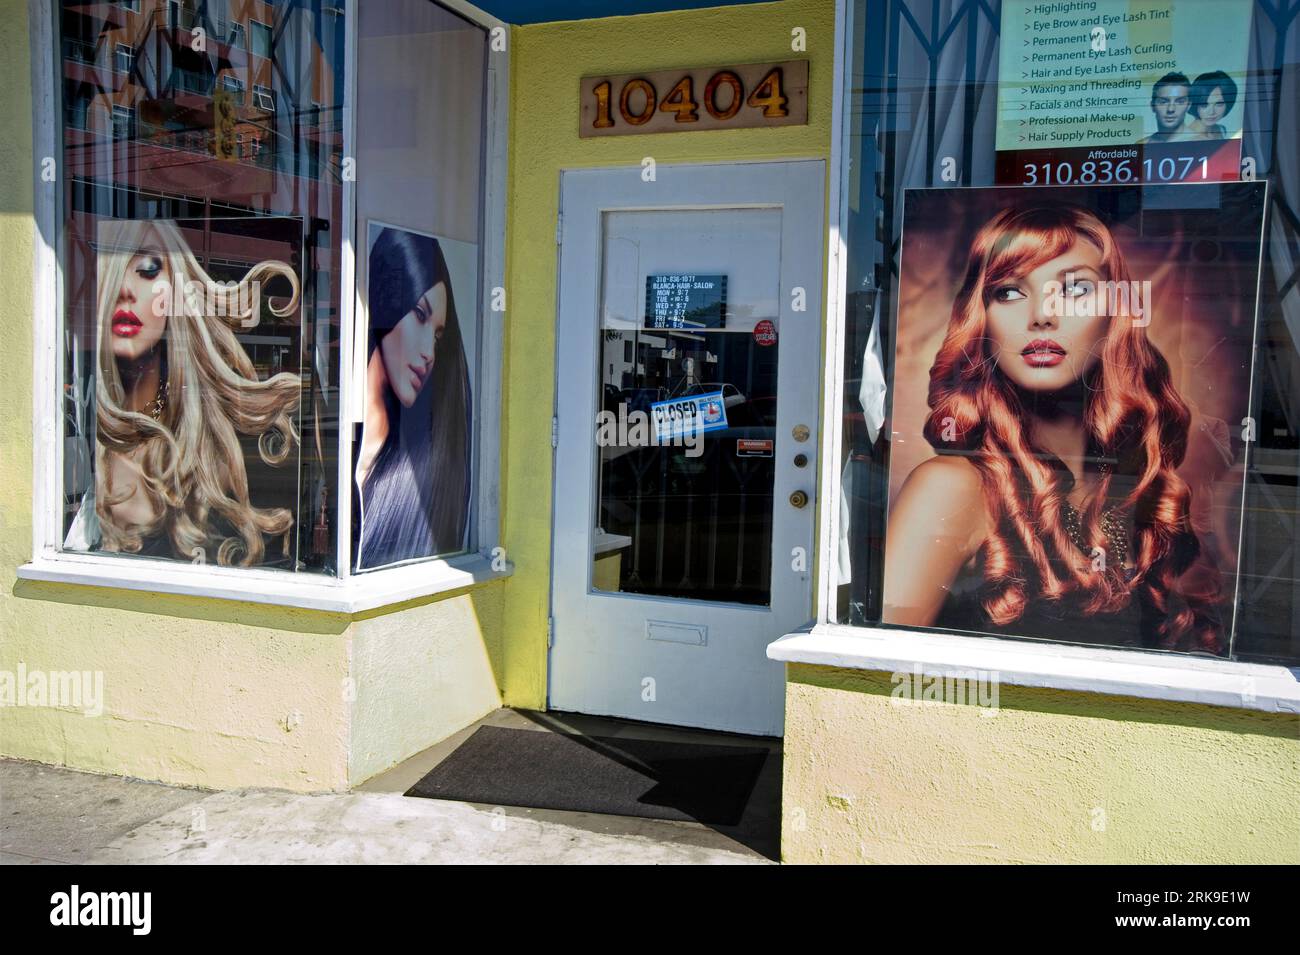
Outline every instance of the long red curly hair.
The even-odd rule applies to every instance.
[[[1188,574],[1200,555],[1200,544],[1189,519],[1191,489],[1175,472],[1187,449],[1190,411],[1172,384],[1168,363],[1132,316],[1135,310],[1126,296],[1110,296],[1108,326],[1098,357],[1082,381],[1085,430],[1090,454],[1114,466],[1099,471],[1097,491],[1079,517],[1082,535],[1092,549],[1110,546],[1100,525],[1117,473],[1133,486],[1118,505],[1133,521],[1130,574],[1117,566],[1093,567],[1069,538],[1061,516],[1066,491],[1053,457],[1032,445],[1023,395],[998,369],[993,344],[986,332],[986,307],[999,285],[1061,255],[1082,238],[1100,249],[1103,279],[1129,287],[1130,274],[1122,253],[1108,227],[1092,212],[1077,206],[1032,204],[1004,209],[980,228],[972,243],[963,283],[954,304],[948,329],[930,372],[929,413],[924,434],[937,453],[962,453],[979,469],[992,530],[979,552],[985,580],[982,604],[992,623],[1002,626],[1020,619],[1032,598],[1054,601],[1075,593],[1086,615],[1117,612],[1137,598],[1148,641],[1163,648],[1220,652],[1224,638],[1216,607],[1220,588],[1218,575],[1200,562],[1197,573]]]

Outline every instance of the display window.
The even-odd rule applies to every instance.
[[[420,562],[480,558],[495,547],[496,502],[479,496],[480,474],[496,467],[496,435],[482,436],[481,421],[494,421],[501,331],[490,319],[485,290],[500,286],[504,123],[493,93],[505,54],[488,49],[492,19],[463,4],[412,0],[377,0],[365,6],[236,0],[200,3],[50,3],[51,61],[64,107],[38,131],[53,147],[54,184],[48,297],[57,312],[57,367],[48,371],[62,391],[57,438],[37,451],[61,479],[38,523],[37,558],[131,585],[157,571],[172,588],[203,593],[206,580],[239,594],[236,572],[257,574],[266,600],[306,575],[327,586],[358,573]]]
[[[1296,37],[1261,4],[1196,2],[983,4],[895,0],[852,4],[844,144],[847,161],[840,433],[833,438],[836,507],[829,517],[837,547],[827,621],[873,628],[977,635],[1293,664],[1300,658],[1294,618],[1300,603],[1295,520],[1300,460],[1295,383],[1300,355],[1290,331],[1300,320],[1296,275]],[[1227,7],[1242,28],[1225,35],[1203,29]]]

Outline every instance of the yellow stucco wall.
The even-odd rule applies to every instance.
[[[1216,707],[1002,686],[996,715],[984,715],[979,707],[949,704],[899,705],[889,675],[792,664],[788,669],[782,852],[788,862],[1299,863],[1300,859],[1300,717]]]
[[[351,707],[350,778],[354,785],[462,729],[501,704],[493,662],[498,660],[503,581],[497,581],[453,598],[427,602],[395,612],[376,613],[359,616],[352,626],[349,671],[355,683],[355,700]]]
[[[212,786],[268,785],[310,790],[346,788],[435,742],[498,704],[545,706],[551,498],[550,416],[554,385],[556,250],[553,239],[561,168],[638,164],[647,154],[662,162],[829,156],[833,3],[804,0],[512,29],[512,90],[503,473],[504,537],[516,574],[507,581],[355,618],[229,602],[17,582],[16,567],[30,557],[32,469],[32,199],[31,112],[25,0],[0,2],[0,262],[0,323],[6,344],[0,355],[0,613],[0,669],[99,670],[105,675],[106,706],[99,718],[49,708],[0,709],[0,754],[167,781]],[[788,685],[783,850],[788,861],[951,861],[1300,862],[1296,783],[1300,775],[1300,720],[1227,709],[1003,687],[997,717],[959,706],[901,707],[891,702],[889,676],[795,666]],[[581,75],[787,58],[795,26],[807,30],[811,115],[808,127],[579,140],[577,84]]]
[[[504,453],[504,542],[517,570],[505,587],[503,697],[511,705],[539,708],[546,704],[546,622],[549,593],[552,495],[550,429],[554,393],[557,248],[554,241],[561,169],[639,164],[647,155],[662,163],[830,157],[834,7],[832,0],[784,0],[778,2],[518,27],[511,31],[510,197],[507,258],[507,384]],[[579,81],[584,75],[784,60],[799,57],[809,58],[809,124],[779,128],[579,138]],[[792,32],[798,26],[806,32],[807,52],[791,52]]]
[[[31,557],[33,321],[54,321],[54,315],[32,315],[33,207],[32,111],[27,0],[0,0],[0,193],[0,328],[5,342],[0,356],[0,553],[0,671],[90,671],[104,674],[103,715],[31,706],[0,708],[0,754],[90,770],[217,788],[255,785],[307,790],[345,789],[438,741],[499,705],[501,584],[352,617],[254,604],[17,581],[16,568]]]
[[[0,670],[90,670],[104,673],[106,709],[100,718],[46,708],[0,709],[0,754],[95,770],[205,786],[267,785],[303,789],[345,789],[443,737],[505,700],[517,706],[545,706],[551,502],[549,420],[553,393],[556,248],[553,241],[560,168],[628,163],[708,161],[829,156],[833,2],[803,0],[513,29],[506,381],[503,458],[503,541],[518,572],[507,582],[358,618],[238,603],[16,581],[16,568],[30,558],[32,470],[32,214],[31,95],[25,0],[0,0],[5,30],[0,38],[0,250],[9,266],[0,275],[1,318],[8,346],[0,356],[0,398],[8,412],[0,428]],[[587,73],[787,59],[794,54],[811,58],[808,126],[582,141],[577,137],[578,79]],[[806,30],[807,53],[791,54],[791,30]]]

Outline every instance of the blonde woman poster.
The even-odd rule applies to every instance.
[[[260,375],[239,337],[265,332],[264,321],[296,322],[301,298],[299,277],[290,263],[270,257],[234,268],[239,277],[224,282],[214,279],[197,257],[177,220],[101,221],[97,234],[96,359],[92,389],[95,410],[94,485],[82,498],[64,547],[250,567],[289,557],[296,507],[297,424],[303,383],[295,372]],[[247,467],[253,456],[265,467],[286,470],[280,506],[257,506]],[[259,219],[261,238],[245,244],[287,250],[286,245],[265,241],[266,223]],[[287,221],[297,233],[301,224]]]
[[[909,190],[905,200],[892,413],[890,496],[884,572],[884,622],[1083,643],[1224,654],[1230,645],[1245,458],[1250,440],[1249,391],[1264,190],[1258,182],[1226,185]]]

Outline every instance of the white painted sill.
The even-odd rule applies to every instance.
[[[424,561],[337,579],[321,575],[180,564],[164,561],[96,555],[64,554],[41,556],[17,569],[19,579],[241,601],[346,614],[355,614],[414,599],[450,592],[509,576],[514,568],[508,562],[502,570],[495,570],[489,557],[475,553],[444,559]]]
[[[1180,654],[1068,646],[934,632],[819,624],[808,630],[785,635],[767,647],[767,657],[776,661],[895,673],[920,671],[925,676],[970,676],[972,671],[991,671],[1005,684],[1203,704],[1269,712],[1300,713],[1300,668],[1193,657]]]

